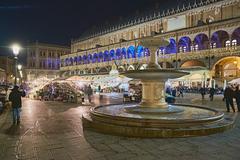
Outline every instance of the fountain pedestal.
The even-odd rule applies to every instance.
[[[154,80],[142,80],[142,100],[140,104],[141,107],[150,107],[157,108],[155,107],[162,108],[167,108],[168,106],[166,102],[165,101],[165,92],[164,94],[165,83],[163,82],[158,82]]]

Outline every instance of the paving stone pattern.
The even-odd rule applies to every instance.
[[[238,113],[229,113],[236,117],[236,124],[234,129],[226,132],[208,136],[200,137],[183,138],[161,139],[144,139],[121,137],[106,135],[89,131],[83,131],[82,126],[81,117],[83,113],[88,112],[90,106],[80,106],[76,104],[53,102],[46,102],[24,99],[23,104],[21,122],[20,126],[12,126],[11,117],[9,112],[3,123],[3,116],[0,116],[0,121],[2,124],[0,130],[0,160],[13,160],[17,159],[26,160],[126,160],[181,160],[239,160],[240,158],[240,122]],[[201,105],[208,105],[219,110],[225,111],[224,103],[221,96],[217,96],[212,103],[207,99],[203,101],[200,99],[200,95],[195,95],[187,95],[183,98],[178,98],[177,101],[183,103],[191,103]],[[102,104],[116,103],[122,100],[115,98],[104,98]],[[97,99],[94,102],[98,104],[100,103]]]

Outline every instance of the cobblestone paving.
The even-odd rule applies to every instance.
[[[209,136],[185,138],[163,139],[144,139],[120,137],[102,134],[89,131],[83,131],[81,121],[81,115],[89,110],[89,106],[79,106],[76,104],[72,104],[53,102],[43,102],[25,99],[22,111],[22,121],[20,126],[11,126],[11,120],[10,113],[0,129],[0,160],[13,160],[17,159],[26,160],[103,160],[128,160],[159,160],[176,160],[174,159],[191,160],[240,160],[239,152],[240,148],[240,121],[237,113],[233,114],[237,117],[236,125],[234,129],[221,133]],[[177,99],[178,102],[187,103],[192,103],[202,105],[208,104],[209,106],[225,112],[224,104],[221,100],[222,97],[218,96],[212,103],[207,100],[201,101],[199,95],[187,95],[186,97]],[[114,99],[104,99],[104,103],[114,103],[118,101],[115,97]],[[99,103],[96,99],[94,103]],[[0,116],[1,121],[3,116]]]

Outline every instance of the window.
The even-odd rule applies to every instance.
[[[196,50],[194,51],[198,51],[199,47],[198,49],[198,44],[196,44],[194,49]]]
[[[183,52],[183,47],[181,46],[180,45],[179,50],[180,53]]]
[[[212,43],[210,47],[213,49],[216,48],[216,43],[214,43],[216,42]]]
[[[227,40],[225,43],[225,47],[230,47],[231,46],[230,41],[231,40]]]
[[[187,52],[187,47],[185,45],[183,48],[183,52]]]
[[[233,40],[232,41],[232,45],[233,47],[237,46],[237,40],[235,39]]]

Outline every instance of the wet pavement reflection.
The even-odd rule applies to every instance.
[[[179,159],[179,155],[184,159],[240,159],[240,156],[237,154],[240,148],[240,125],[237,123],[234,129],[224,133],[204,137],[200,137],[173,139],[143,139],[119,137],[97,133],[86,130],[83,133],[81,118],[83,114],[89,111],[90,106],[70,103],[43,101],[24,99],[21,115],[21,125],[12,125],[10,112],[1,126],[0,131],[0,160],[13,160],[17,159],[26,160],[70,160],[77,159],[90,160],[95,159],[99,160],[106,159],[112,160],[123,159]],[[97,95],[93,101],[95,105],[99,105],[112,103],[116,104],[122,102],[121,95],[115,95],[110,98],[105,96],[101,101]],[[205,102],[221,110],[225,110],[224,105],[222,101],[216,100],[213,102]],[[200,96],[194,97],[188,97],[187,102],[190,98],[194,104],[200,104],[203,102],[198,100]],[[0,120],[4,119],[1,115]]]

